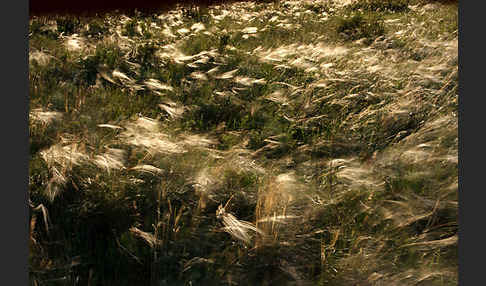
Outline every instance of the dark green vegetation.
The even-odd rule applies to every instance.
[[[392,0],[388,1],[359,1],[343,6],[340,1],[267,1],[231,4],[198,9],[187,7],[159,14],[109,15],[91,18],[63,17],[31,17],[29,28],[30,82],[30,274],[32,285],[457,285],[457,102],[458,98],[457,25],[457,5],[450,4]]]

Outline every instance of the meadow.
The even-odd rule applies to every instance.
[[[297,1],[272,0],[222,3],[209,6],[179,5],[165,12],[105,13],[88,17],[63,15],[31,16],[29,20],[29,165],[30,243],[29,268],[31,285],[457,285],[458,177],[458,1],[394,0],[319,0]]]

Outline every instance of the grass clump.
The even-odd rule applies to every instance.
[[[67,36],[75,33],[79,30],[80,26],[80,21],[78,18],[70,17],[66,17],[64,18],[60,18],[56,19],[57,28],[58,32],[63,34]]]
[[[98,38],[100,38],[104,36],[104,34],[108,33],[109,29],[108,25],[101,20],[97,19],[89,22],[88,27],[84,32],[84,34],[89,37]]]
[[[183,16],[196,22],[208,23],[210,21],[210,17],[208,13],[209,9],[207,7],[203,6],[192,5],[187,7],[183,7],[182,12],[183,10]]]
[[[360,0],[356,1],[347,7],[351,10],[371,11],[376,12],[406,12],[410,9],[408,8],[409,0],[386,0],[382,1],[378,0]]]
[[[336,19],[337,23],[336,32],[340,36],[346,40],[353,40],[366,39],[366,43],[370,44],[373,40],[385,34],[385,29],[383,21],[378,15],[372,14],[368,14],[356,13],[351,16],[347,18],[340,17]]]

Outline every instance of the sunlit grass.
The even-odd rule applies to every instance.
[[[166,285],[281,284],[344,285],[364,284],[377,285],[457,285],[458,142],[457,137],[458,66],[457,5],[396,0],[368,1],[273,1],[239,2],[199,9],[180,6],[162,14],[106,15],[94,18],[32,17],[29,22],[30,144],[29,188],[31,204],[31,278],[39,284],[63,277],[88,283],[129,285],[156,283]]]

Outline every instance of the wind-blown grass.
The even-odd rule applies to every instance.
[[[31,203],[30,236],[30,269],[32,284],[45,284],[56,279],[72,279],[80,284],[235,285],[457,285],[458,142],[457,129],[458,76],[457,5],[392,0],[386,1],[262,1],[221,4],[202,9],[179,7],[163,13],[125,15],[111,14],[90,18],[31,17],[29,24],[30,140],[29,196]]]

